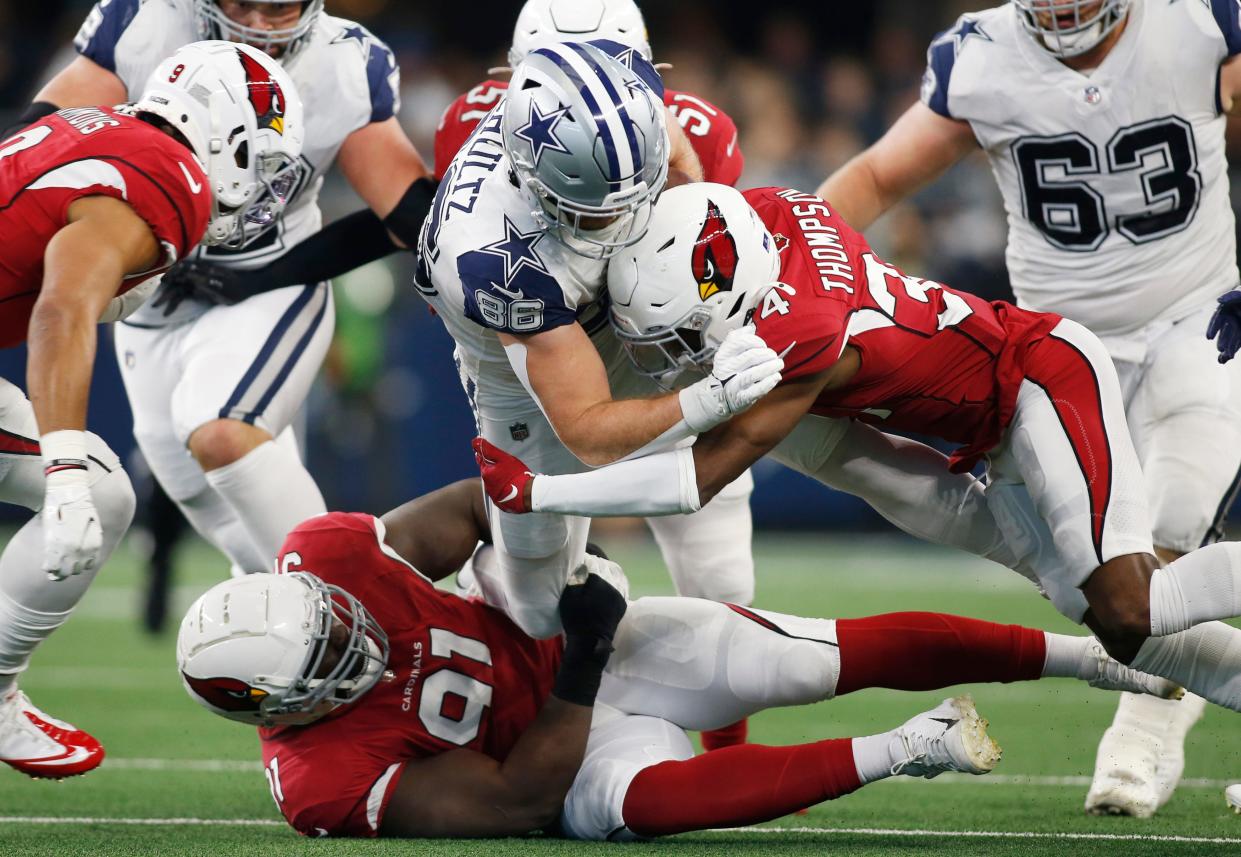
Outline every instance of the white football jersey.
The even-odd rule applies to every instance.
[[[1239,283],[1224,143],[1225,120],[1218,102],[1218,72],[1221,62],[1241,51],[1240,7],[1231,0],[1173,2],[1134,0],[1125,31],[1100,66],[1089,73],[1074,72],[1045,50],[1023,28],[1012,3],[963,17],[931,43],[921,100],[940,115],[968,122],[987,154],[1004,199],[1009,229],[1007,264],[1014,291],[1022,307],[1065,314],[1103,336],[1127,334],[1157,319],[1181,319]]]
[[[511,367],[496,333],[533,334],[580,320],[590,333],[607,327],[607,317],[597,300],[606,293],[606,261],[592,260],[574,253],[544,230],[533,213],[533,204],[519,188],[501,142],[502,104],[487,115],[448,167],[422,231],[415,285],[453,335],[461,368],[475,386],[475,403],[488,411],[492,406],[514,413],[538,410]]]
[[[296,85],[304,105],[305,130],[302,160],[306,170],[279,224],[241,252],[219,248],[200,248],[198,252],[216,261],[250,267],[266,264],[321,228],[321,215],[316,201],[324,178],[344,140],[354,131],[395,115],[399,107],[399,70],[391,50],[363,27],[354,22],[322,14],[302,48],[284,65]],[[193,0],[99,0],[78,32],[74,43],[79,53],[119,76],[132,100],[138,97],[154,67],[178,48],[201,38],[193,11]]]

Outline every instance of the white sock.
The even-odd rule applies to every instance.
[[[1150,584],[1151,635],[1162,636],[1179,632],[1203,622],[1241,616],[1241,543],[1221,542],[1194,551],[1155,571]]]
[[[880,734],[852,739],[852,747],[856,771],[860,781],[863,785],[890,777],[893,765],[899,760],[894,757],[892,747],[894,738],[893,731]]]
[[[226,555],[236,569],[240,569],[241,574],[271,571],[274,556],[266,556],[258,547],[230,504],[212,488],[208,486],[198,494],[186,499],[177,501],[179,508],[196,531],[207,541]]]
[[[306,519],[327,511],[322,495],[293,448],[268,440],[237,461],[206,473],[207,481],[231,506],[255,545],[265,558],[265,570],[275,558],[289,531]]]
[[[1042,677],[1082,678],[1085,667],[1083,663],[1091,637],[1045,633],[1046,651]],[[1089,676],[1093,677],[1095,669],[1091,667]]]
[[[1148,638],[1130,664],[1133,668],[1170,679],[1211,702],[1241,712],[1241,631],[1220,622],[1207,622],[1171,636]]]

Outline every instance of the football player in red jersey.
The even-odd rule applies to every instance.
[[[724,333],[748,322],[784,360],[783,382],[751,411],[700,437],[694,446],[575,476],[532,477],[519,462],[480,440],[476,444],[492,500],[514,496],[501,508],[590,515],[690,511],[738,471],[781,444],[778,457],[809,475],[830,479],[835,449],[853,421],[930,434],[964,445],[950,459],[953,471],[966,471],[987,457],[986,508],[1010,540],[1046,554],[1030,564],[1039,586],[1065,616],[1088,625],[1119,660],[1173,680],[1221,705],[1241,711],[1241,631],[1212,620],[1241,616],[1241,550],[1231,542],[1204,547],[1161,569],[1153,554],[1142,476],[1124,418],[1115,368],[1095,337],[1075,322],[980,298],[907,275],[883,262],[819,197],[771,187],[739,193],[730,188],[699,184],[668,191],[647,236],[609,269],[614,322],[638,365],[655,374],[709,366]]]
[[[754,480],[747,470],[717,496],[711,511],[712,519],[693,520],[680,515],[647,519],[679,594],[750,605],[754,596],[754,567],[751,549],[752,523],[748,504]],[[511,67],[516,68],[532,49],[547,42],[605,40],[618,43],[629,50],[620,57],[639,55],[649,61],[653,58],[643,15],[634,0],[527,0],[519,14],[508,56]],[[733,186],[745,167],[735,123],[725,112],[697,95],[666,89],[663,101],[685,134],[701,164],[704,180]],[[506,96],[508,81],[491,79],[460,95],[444,113],[436,132],[434,148],[437,181],[482,120]],[[745,742],[747,725],[740,722],[701,735],[704,748],[713,749]]]
[[[764,821],[894,775],[931,777],[945,770],[985,774],[1000,757],[968,697],[954,698],[886,733],[785,747],[742,745],[695,757],[684,730],[710,727],[775,706],[809,704],[868,687],[930,689],[970,681],[1018,681],[1053,676],[1075,677],[1099,686],[1169,693],[1174,685],[1130,670],[1106,656],[1096,640],[939,614],[907,613],[837,621],[794,617],[694,598],[643,598],[627,604],[623,572],[613,563],[591,555],[566,587],[559,606],[565,637],[535,641],[488,603],[439,590],[418,569],[459,566],[488,533],[487,514],[473,479],[420,498],[384,516],[336,513],[309,519],[289,534],[272,574],[229,580],[208,591],[189,609],[178,636],[178,665],[192,698],[221,716],[259,727],[266,775],[280,812],[302,834],[344,836],[505,836],[543,829],[576,838],[621,840]]]
[[[652,54],[643,17],[634,0],[528,0],[520,11],[508,57],[511,68],[516,68],[535,45],[546,42],[608,40],[621,44],[651,61]],[[738,143],[738,131],[731,117],[721,109],[697,95],[666,89],[664,103],[683,129],[701,164],[705,180],[730,185],[737,183],[744,168],[744,159]],[[439,181],[452,160],[485,116],[503,99],[508,87],[507,80],[488,79],[457,98],[446,110],[441,118],[434,140],[435,178]]]
[[[89,772],[105,754],[97,739],[36,709],[15,684],[36,646],[66,619],[127,528],[133,514],[133,491],[116,455],[84,426],[99,322],[116,320],[143,300],[144,285],[204,240],[218,244],[255,232],[278,215],[301,145],[301,104],[288,76],[260,51],[221,42],[203,42],[182,48],[158,67],[141,99],[118,109],[89,107],[53,112],[0,143],[0,298],[6,306],[0,321],[0,347],[27,343],[29,401],[16,384],[0,378],[0,498],[39,512],[7,544],[0,559],[0,760],[31,776],[57,778]]]

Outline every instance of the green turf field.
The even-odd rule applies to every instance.
[[[1185,784],[1156,820],[1090,819],[1080,810],[1098,736],[1111,718],[1115,697],[1066,680],[970,688],[1006,754],[995,774],[985,778],[893,779],[761,829],[688,835],[650,844],[623,846],[528,840],[428,843],[321,841],[301,839],[280,821],[257,760],[257,737],[247,728],[210,716],[186,698],[175,673],[172,635],[150,640],[137,629],[139,561],[123,548],[100,577],[72,620],[40,650],[22,685],[47,712],[70,719],[102,738],[110,755],[101,769],[85,777],[60,783],[34,782],[5,768],[0,774],[0,855],[147,854],[308,855],[414,853],[422,855],[594,854],[863,855],[1148,855],[1241,854],[1241,818],[1225,811],[1222,783],[1241,779],[1241,720],[1213,709],[1191,735]],[[1074,631],[1018,577],[995,566],[940,549],[904,541],[768,536],[756,544],[760,607],[819,616],[853,616],[904,609],[935,610]],[[790,743],[885,730],[935,702],[944,695],[867,691],[817,706],[766,713],[751,722],[754,741]],[[630,572],[636,595],[669,592],[655,553],[646,543],[604,538],[600,541]],[[180,608],[225,573],[226,565],[203,545],[189,544],[181,555]]]

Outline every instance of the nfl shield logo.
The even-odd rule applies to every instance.
[[[513,440],[519,442],[528,439],[530,433],[528,426],[525,422],[517,422],[509,426],[510,435]]]

